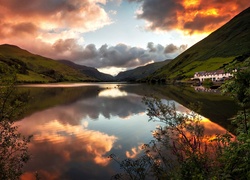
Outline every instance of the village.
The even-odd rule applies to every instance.
[[[199,80],[200,82],[201,83],[206,80],[211,80],[213,82],[223,82],[227,79],[229,79],[233,77],[233,73],[225,72],[225,70],[219,69],[221,70],[211,71],[205,71],[197,72],[195,73],[193,78],[191,79],[194,80]],[[235,70],[232,72],[236,72],[236,70]]]

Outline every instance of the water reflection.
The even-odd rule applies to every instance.
[[[215,89],[207,88],[203,86],[193,86],[194,90],[198,92],[214,93],[218,93],[217,94],[221,93],[220,90],[221,89],[216,88],[218,89]]]
[[[161,123],[155,122],[147,122],[148,118],[145,113],[146,109],[145,105],[141,101],[141,95],[127,91],[126,88],[134,88],[137,86],[123,85],[124,88],[120,88],[120,85],[109,84],[90,86],[83,86],[79,89],[73,89],[68,94],[72,94],[72,99],[69,98],[66,103],[62,103],[34,113],[18,122],[21,132],[26,135],[33,134],[34,136],[30,149],[33,157],[26,167],[26,172],[21,178],[27,180],[34,178],[33,174],[37,170],[42,179],[108,179],[119,170],[119,166],[108,160],[107,156],[112,153],[118,155],[121,159],[137,157],[141,152],[140,146],[144,143],[148,143],[152,138],[151,132]],[[205,118],[201,123],[204,123],[206,134],[224,133],[225,129]],[[177,103],[177,110],[184,112],[189,110],[183,106]],[[56,92],[62,92],[64,97],[64,90],[55,89]],[[46,100],[44,97],[40,99],[40,103],[43,104],[42,99]],[[48,89],[49,92],[54,89]]]
[[[118,97],[127,96],[127,93],[124,91],[122,91],[118,89],[107,89],[102,91],[97,95],[100,97]]]
[[[50,179],[50,177],[54,177],[54,173],[57,172],[56,174],[65,176],[65,167],[75,163],[81,163],[83,170],[86,169],[81,162],[87,162],[86,166],[89,168],[95,165],[105,166],[108,164],[108,160],[105,155],[112,149],[114,143],[117,139],[117,137],[113,135],[109,135],[95,130],[88,130],[88,121],[83,121],[79,124],[72,125],[69,123],[66,124],[64,121],[60,121],[59,117],[60,115],[56,117],[56,109],[51,109],[54,111],[46,111],[37,113],[25,119],[20,123],[22,131],[28,134],[34,134],[33,142],[30,147],[32,154],[33,158],[32,167],[30,170],[41,170],[40,173],[46,179]],[[58,177],[55,179],[62,179],[62,177]]]

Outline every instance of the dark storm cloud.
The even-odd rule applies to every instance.
[[[10,9],[18,14],[23,15],[32,15],[47,16],[55,14],[56,12],[60,12],[64,13],[61,15],[65,15],[65,13],[79,12],[84,7],[86,11],[89,6],[90,6],[90,1],[88,0],[31,0],[33,1],[27,0],[22,0],[20,4],[20,0],[0,0],[1,5],[7,7],[5,8]]]
[[[190,33],[197,32],[210,32],[215,29],[219,27],[240,12],[249,6],[250,4],[248,0],[235,1],[233,0],[219,0],[215,1],[199,0],[194,1],[182,0],[127,0],[130,2],[136,2],[141,4],[141,8],[138,14],[137,13],[137,18],[144,19],[149,22],[149,29],[154,30],[159,30],[166,31],[174,29],[178,29],[186,31]]]
[[[153,22],[150,28],[154,30],[158,28],[163,29],[171,29],[175,27],[177,19],[177,11],[182,11],[184,10],[183,7],[174,0],[144,0],[143,3],[142,8],[143,12],[142,14],[138,14],[138,18],[145,19],[150,22]]]
[[[68,59],[76,62],[77,63],[85,65],[99,68],[108,67],[117,67],[130,68],[139,66],[144,65],[150,62],[162,61],[166,59],[172,58],[186,49],[186,45],[182,45],[178,47],[172,44],[168,45],[165,47],[159,44],[155,44],[151,42],[149,42],[146,49],[138,47],[133,47],[123,44],[118,44],[115,46],[109,46],[105,44],[98,48],[93,44],[85,45],[87,46],[82,46],[78,45],[75,39],[69,39],[65,40],[58,40],[53,46],[55,53],[58,54],[57,59]]]

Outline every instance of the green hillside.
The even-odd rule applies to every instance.
[[[212,33],[210,35],[191,47],[173,60],[168,64],[163,67],[150,76],[149,79],[183,79],[193,77],[194,73],[200,71],[208,71],[215,70],[223,68],[230,66],[230,64],[239,65],[245,60],[249,59],[250,53],[250,8],[248,8],[236,16],[231,20],[220,28]]]
[[[154,63],[139,67],[135,68],[136,69],[129,70],[122,72],[121,72],[114,78],[118,81],[138,81],[148,76],[157,70],[170,62],[172,60],[164,60],[166,61],[158,62]]]
[[[100,81],[113,81],[115,80],[113,76],[111,75],[100,72],[95,68],[82,65],[76,64],[70,61],[66,60],[59,60],[59,62],[71,67],[77,70],[82,73],[94,78]]]
[[[5,44],[0,46],[0,74],[7,78],[13,73],[13,72],[17,74],[17,78],[19,82],[30,83],[42,83],[53,82],[78,81],[76,82],[83,81],[93,81],[96,79],[83,74],[72,68],[57,61],[37,55],[31,53],[16,46],[12,45]]]

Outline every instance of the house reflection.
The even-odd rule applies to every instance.
[[[141,102],[142,96],[135,93],[130,93],[122,89],[110,85],[109,88],[96,89],[90,88],[86,90],[86,94],[82,94],[78,100],[74,95],[74,101],[67,101],[71,103],[59,105],[34,113],[18,122],[17,123],[22,134],[27,135],[33,134],[33,139],[30,145],[30,151],[32,155],[32,159],[27,165],[22,180],[29,180],[35,178],[34,173],[37,171],[41,179],[109,179],[120,167],[108,160],[107,156],[113,153],[122,158],[136,158],[142,153],[140,148],[143,143],[148,143],[152,138],[151,132],[159,125],[165,125],[157,122],[148,122],[148,118],[146,114],[146,106]],[[227,131],[223,128],[207,119],[203,118],[202,122],[205,127],[205,133],[209,134],[222,133]],[[186,112],[190,110],[177,103],[177,110],[181,112]]]
[[[198,92],[214,93],[218,94],[221,93],[219,89],[215,89],[207,88],[203,86],[194,86],[195,91]]]

